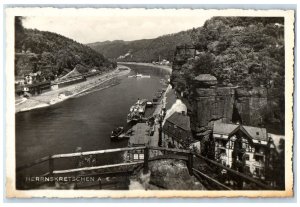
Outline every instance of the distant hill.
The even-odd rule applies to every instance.
[[[136,62],[149,62],[165,59],[172,61],[176,45],[191,44],[192,42],[190,34],[192,30],[161,36],[153,39],[146,39],[131,41],[126,41],[118,40],[112,41],[98,42],[86,44],[96,51],[103,54],[106,57],[110,59],[119,61]]]
[[[72,70],[78,65],[85,68],[82,72],[86,72],[90,69],[94,68],[103,71],[113,68],[116,64],[109,61],[101,54],[95,51],[89,47],[83,44],[81,44],[73,40],[58,34],[36,30],[28,29],[23,28],[21,20],[16,18],[15,55],[15,76],[21,76],[33,72],[41,71],[43,78],[48,79],[53,79],[56,77],[60,77],[66,74]]]

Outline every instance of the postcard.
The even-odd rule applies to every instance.
[[[27,8],[5,9],[6,27],[6,148],[6,195],[10,198],[25,198],[42,197],[55,198],[102,197],[121,198],[152,197],[161,198],[171,197],[190,198],[213,197],[292,197],[294,193],[293,164],[293,101],[294,79],[294,11],[290,10],[186,9],[56,8],[37,7]]]

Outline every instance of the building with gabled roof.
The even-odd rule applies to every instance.
[[[256,143],[267,144],[268,140],[267,132],[266,128],[262,128],[249,126],[235,124],[231,124],[219,122],[214,122],[214,132],[213,130],[214,135],[218,137],[218,136],[223,135],[222,138],[229,138],[227,137],[233,134],[239,130],[241,130],[250,137],[252,138],[254,143]]]
[[[264,128],[232,124],[223,123],[219,122],[215,122],[213,128],[213,137],[215,145],[215,159],[225,165],[241,172],[251,175],[256,178],[265,179],[265,175],[266,169],[269,164],[269,157],[270,151],[272,144],[272,140],[268,137],[267,130]]]
[[[185,148],[189,146],[191,142],[192,138],[191,130],[190,125],[190,117],[185,114],[185,112],[180,113],[178,112],[174,112],[171,116],[167,118],[162,128],[163,138],[165,144],[169,147],[181,148]]]

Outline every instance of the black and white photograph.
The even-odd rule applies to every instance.
[[[95,9],[11,8],[6,10],[7,30],[7,92],[8,120],[7,137],[7,178],[6,189],[9,197],[137,197],[223,197],[289,197],[293,195],[293,130],[292,126],[293,112],[294,10],[221,10],[179,9]]]

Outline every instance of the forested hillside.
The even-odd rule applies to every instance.
[[[261,115],[265,125],[280,123],[280,127],[284,129],[284,124],[285,106],[284,102],[285,98],[285,69],[284,36],[284,18],[270,18],[266,17],[262,18],[254,17],[215,17],[205,22],[203,27],[195,29],[191,32],[191,36],[196,52],[196,56],[188,56],[182,57],[180,62],[173,62],[173,71],[171,79],[176,88],[187,93],[192,92],[193,82],[194,78],[201,74],[212,74],[217,78],[219,86],[239,86],[245,89],[250,96],[267,97],[269,105],[261,109]]]
[[[196,75],[202,73],[210,73],[216,76],[220,82],[226,85],[230,83],[235,85],[252,86],[258,86],[262,85],[273,84],[279,87],[284,83],[284,36],[283,18],[232,17],[216,17],[207,21],[203,27],[192,31],[192,38],[196,47],[200,52],[198,58],[193,64],[193,69],[189,71]]]
[[[52,79],[66,74],[70,71],[77,65],[81,65],[85,69],[79,72],[86,72],[93,68],[102,71],[110,69],[116,65],[107,60],[103,55],[91,49],[90,47],[58,34],[36,30],[27,29],[22,26],[22,20],[20,17],[16,17],[15,22],[16,33],[15,34],[15,76],[21,76],[33,72],[41,71],[42,75],[45,79]]]
[[[106,57],[111,59],[115,59],[119,61],[147,62],[158,61],[164,59],[172,61],[176,45],[181,44],[191,44],[191,39],[190,32],[193,30],[185,31],[173,34],[161,36],[157,38],[153,39],[147,39],[132,41],[125,41],[119,40],[113,41],[99,42],[87,44],[92,48],[98,52],[102,53]],[[125,55],[128,53],[127,57],[120,57]]]

